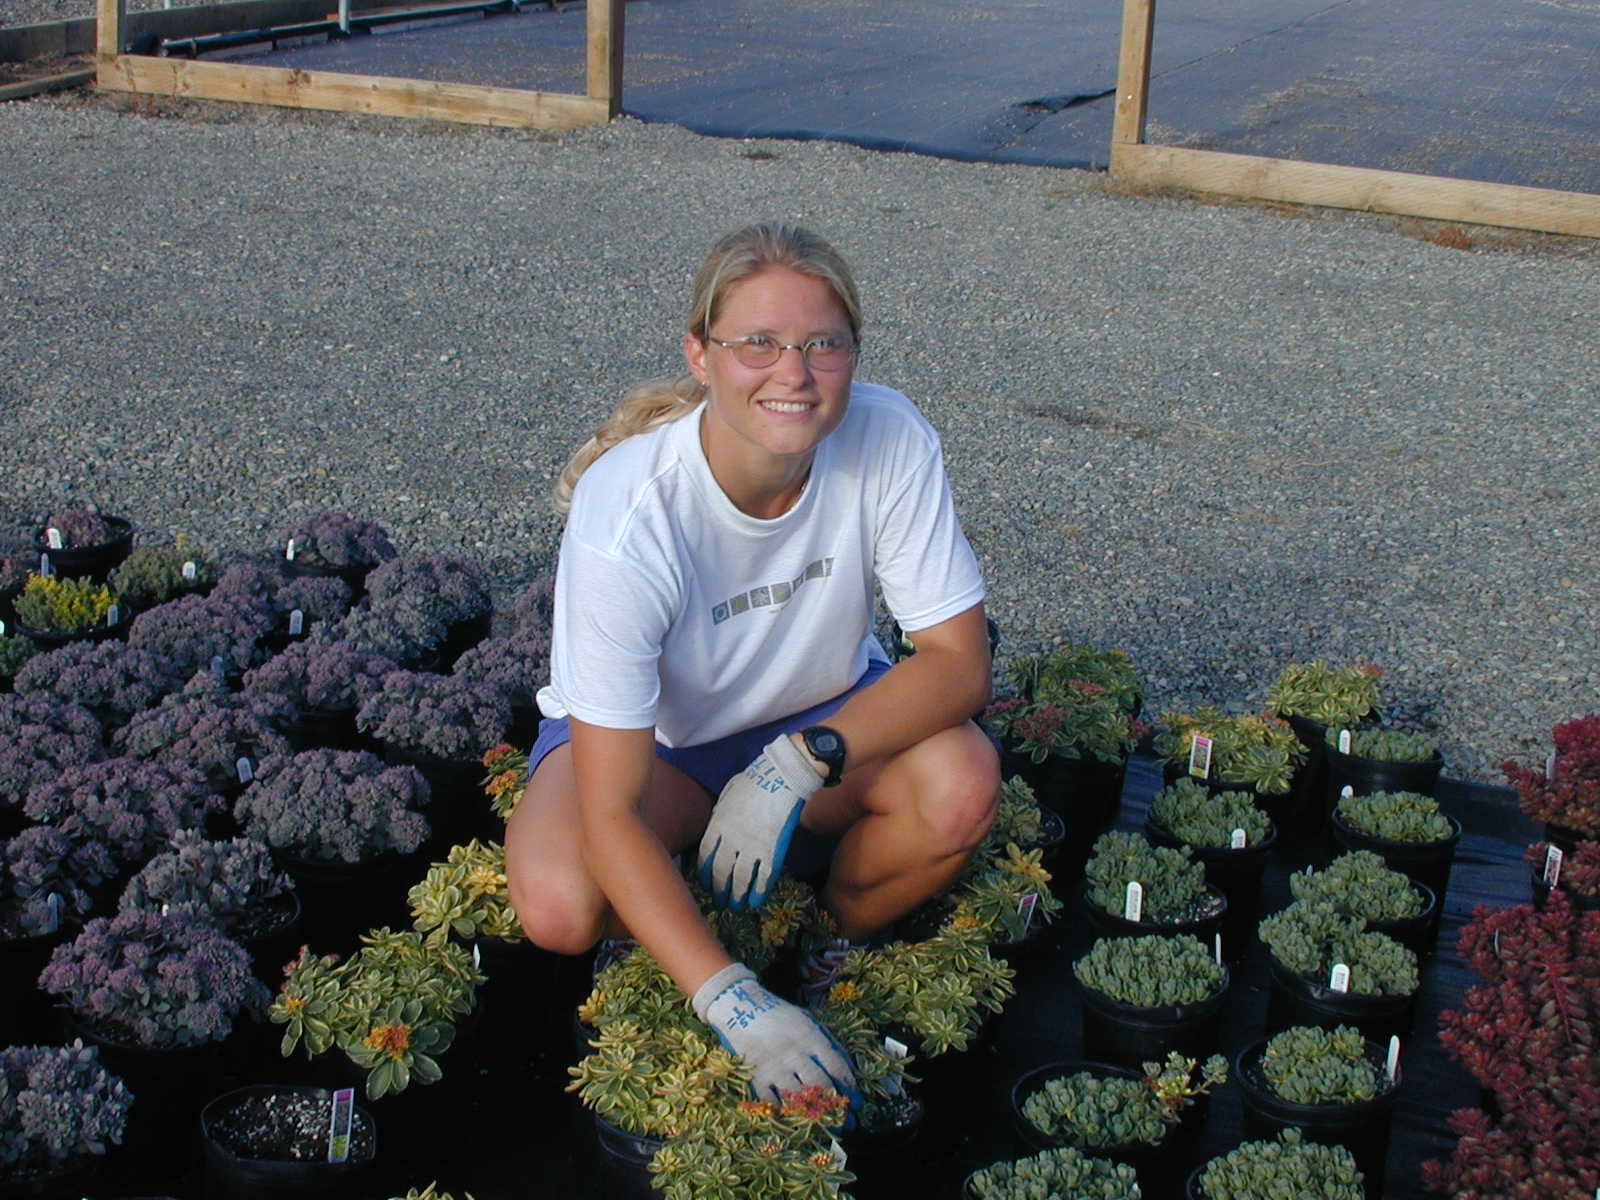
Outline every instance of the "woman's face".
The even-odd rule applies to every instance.
[[[854,360],[839,370],[818,370],[796,349],[784,349],[774,364],[757,370],[744,366],[730,349],[688,333],[683,342],[690,372],[707,388],[706,448],[714,469],[747,467],[767,472],[784,460],[789,469],[807,469],[815,447],[840,424],[847,409]],[[732,342],[756,334],[796,347],[821,336],[853,341],[849,319],[836,295],[826,281],[782,267],[771,267],[731,287],[709,330],[710,337]]]

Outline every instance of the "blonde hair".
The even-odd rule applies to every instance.
[[[823,280],[837,296],[850,324],[853,339],[860,341],[861,317],[859,298],[849,266],[832,246],[810,231],[786,224],[758,223],[725,236],[714,245],[696,276],[687,330],[703,342],[732,288],[768,268],[782,267]],[[554,487],[554,502],[558,513],[568,512],[578,478],[604,453],[627,438],[689,415],[704,399],[705,387],[688,374],[676,379],[655,379],[633,388],[595,434],[570,457]]]

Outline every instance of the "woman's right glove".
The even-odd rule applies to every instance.
[[[726,1048],[743,1058],[753,1072],[751,1087],[758,1099],[781,1100],[781,1092],[812,1085],[831,1087],[845,1097],[854,1109],[861,1102],[848,1056],[829,1032],[805,1010],[778,997],[759,983],[754,973],[742,963],[734,963],[711,976],[696,992],[691,1001],[696,1014],[715,1031]]]

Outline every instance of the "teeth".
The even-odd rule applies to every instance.
[[[765,401],[763,406],[773,411],[781,413],[796,413],[805,411],[812,406],[805,403],[797,402],[787,402]]]

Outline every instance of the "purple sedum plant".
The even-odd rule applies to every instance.
[[[394,661],[382,655],[367,652],[342,643],[324,645],[300,641],[248,673],[244,679],[245,694],[263,694],[281,698],[300,711],[353,711],[381,687],[384,678],[398,669]]]
[[[551,644],[548,634],[531,628],[522,628],[510,636],[489,638],[464,652],[452,667],[454,676],[494,687],[513,705],[533,705],[538,689],[549,681]]]
[[[366,584],[372,609],[405,614],[409,625],[441,624],[449,626],[476,619],[490,612],[492,604],[487,575],[477,563],[467,559],[444,555],[399,557],[375,569],[367,578]]]
[[[356,716],[357,727],[363,732],[402,751],[450,761],[478,761],[486,749],[503,741],[511,720],[510,704],[497,688],[462,678],[423,672],[396,671],[385,677],[382,687],[363,704]]]
[[[39,553],[30,546],[18,544],[0,545],[0,591],[7,591],[21,588],[29,574],[37,571],[39,567]]]
[[[553,621],[555,586],[554,574],[539,576],[515,599],[511,607],[511,614],[514,628],[519,632],[532,632],[548,637]]]
[[[278,867],[267,844],[245,836],[226,840],[207,840],[200,831],[189,829],[173,834],[168,849],[156,855],[129,881],[119,901],[119,910],[160,911],[162,907],[186,904],[204,908],[223,929],[231,930],[244,916],[292,890],[292,878]]]
[[[412,610],[358,607],[338,621],[319,625],[309,639],[316,644],[343,644],[363,652],[379,654],[397,663],[416,663],[437,650],[446,638],[448,630],[442,623],[428,620]]]
[[[291,756],[274,757],[263,763],[257,781],[240,795],[233,808],[246,836],[265,842],[276,850],[310,861],[359,863],[390,854],[414,852],[430,832],[421,810],[429,801],[428,785],[418,769],[408,766],[386,768],[376,756],[363,751],[310,750]]]
[[[120,1144],[134,1098],[123,1082],[99,1064],[98,1049],[76,1040],[68,1046],[9,1046],[0,1050],[0,1176],[19,1182],[30,1175],[46,1175],[75,1160],[104,1155],[111,1144]]]
[[[337,568],[372,567],[395,557],[396,551],[386,531],[378,523],[353,517],[343,512],[329,510],[309,516],[279,536],[280,551],[286,551],[290,539],[294,542],[294,561],[310,566],[321,566]]]
[[[117,641],[75,642],[31,659],[15,676],[14,687],[19,694],[48,694],[107,715],[117,725],[183,687],[190,674],[166,656]]]
[[[55,777],[65,767],[102,760],[107,756],[100,723],[88,710],[47,695],[0,695],[0,808],[19,808],[31,790]]]
[[[90,890],[115,877],[118,867],[107,849],[97,841],[79,839],[52,825],[33,825],[0,845],[0,940],[49,935],[56,932],[63,922],[80,920],[88,915],[94,903]]]
[[[64,548],[89,548],[104,545],[115,539],[119,532],[98,509],[90,506],[79,506],[54,511],[46,519],[42,529],[55,529],[60,532]]]
[[[219,659],[224,673],[244,671],[263,658],[257,641],[274,627],[274,615],[268,606],[248,597],[187,595],[135,616],[129,634],[129,645],[166,655],[188,674],[212,667]]]
[[[32,820],[53,824],[75,838],[100,842],[125,868],[136,869],[161,850],[179,829],[201,827],[209,813],[221,810],[223,803],[198,772],[122,757],[64,769],[56,778],[31,790],[23,809]]]
[[[302,611],[308,630],[312,623],[336,619],[348,611],[352,602],[352,592],[349,584],[341,578],[332,576],[291,576],[277,563],[247,563],[234,564],[223,573],[212,592],[212,596],[247,596],[269,607],[280,625],[295,610]]]
[[[263,1016],[271,995],[253,974],[251,954],[196,910],[180,905],[166,912],[131,911],[90,920],[74,940],[56,948],[39,978],[42,988],[63,1000],[72,1015],[98,1033],[148,1048],[169,1048],[218,1042],[228,1037],[240,1015]]]
[[[282,698],[262,693],[232,693],[208,671],[201,671],[178,694],[165,698],[158,707],[139,713],[113,735],[113,745],[118,752],[144,760],[199,771],[212,789],[229,789],[240,783],[237,765],[239,758],[250,759],[252,770],[257,762],[270,755],[288,753],[291,747],[277,726],[294,718],[294,707]]]

